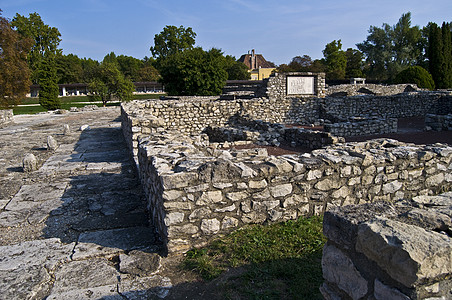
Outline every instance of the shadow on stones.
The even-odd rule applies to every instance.
[[[60,199],[59,207],[52,210],[48,215],[43,232],[45,238],[58,238],[65,243],[77,242],[76,250],[81,243],[101,250],[106,247],[128,251],[138,249],[149,252],[155,252],[159,247],[154,228],[149,223],[144,194],[137,175],[134,164],[131,158],[120,128],[96,128],[82,132],[73,152],[60,167],[67,168],[61,172],[70,171],[69,183]]]
[[[23,173],[23,168],[21,167],[12,167],[5,169],[9,172]]]

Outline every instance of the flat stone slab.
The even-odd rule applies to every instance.
[[[124,251],[128,251],[146,248],[152,246],[155,241],[155,234],[151,227],[132,227],[130,228],[126,228],[82,233],[75,248],[73,258],[75,260],[84,259],[90,257],[102,256],[123,253]]]

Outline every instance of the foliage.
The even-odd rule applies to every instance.
[[[361,78],[365,77],[363,70],[364,66],[363,65],[364,56],[362,52],[356,49],[348,48],[345,54],[347,62],[346,64],[345,77],[348,78]]]
[[[408,83],[412,83],[417,84],[418,87],[427,89],[432,90],[435,88],[435,84],[431,75],[428,71],[423,68],[419,66],[412,66],[400,72],[395,78],[394,83],[399,84]]]
[[[45,52],[42,60],[40,61],[38,78],[40,78],[38,82],[40,86],[39,97],[39,102],[42,107],[48,110],[60,109],[61,103],[58,97],[59,93],[59,88],[57,84],[57,71],[55,59],[55,55],[50,52]]]
[[[89,90],[95,100],[102,101],[104,107],[108,103],[106,102],[113,100],[113,98],[117,98],[121,101],[126,101],[130,100],[135,89],[131,80],[124,77],[122,73],[118,70],[118,65],[113,62],[107,60],[101,63],[95,72],[95,75],[88,85]]]
[[[224,68],[224,58],[220,50],[213,48],[208,51],[204,51],[201,47],[190,49],[173,54],[161,61],[160,70],[162,80],[165,85],[165,91],[170,95],[217,95],[221,93],[227,79],[228,75]]]
[[[182,51],[192,49],[195,43],[196,34],[191,27],[185,28],[181,25],[180,27],[172,26],[166,26],[160,33],[155,35],[154,40],[154,45],[149,49],[154,57],[162,59],[175,54]]]
[[[215,278],[222,272],[231,267],[245,267],[243,274],[233,282],[229,283],[228,293],[234,294],[238,298],[242,296],[259,299],[270,296],[277,299],[290,294],[292,298],[313,299],[321,299],[318,290],[322,280],[320,260],[325,239],[322,233],[322,217],[310,217],[267,226],[255,225],[240,229],[225,237],[215,241],[203,249],[194,249],[188,252],[184,262],[184,266],[199,273],[203,278],[209,280]]]
[[[251,77],[250,73],[248,70],[247,66],[241,62],[238,62],[235,57],[228,55],[225,58],[224,62],[225,66],[224,67],[226,71],[228,74],[228,80],[249,80]]]
[[[21,39],[20,35],[11,28],[11,23],[6,19],[0,16],[0,106],[5,108],[10,107],[19,103],[21,99],[25,98],[26,94],[29,92],[31,83],[29,79],[30,73],[26,59],[32,43],[32,39]]]
[[[346,72],[347,58],[345,52],[341,49],[342,47],[341,40],[335,40],[330,43],[326,45],[323,51],[325,61],[326,69],[326,79],[344,79]]]
[[[411,12],[402,15],[397,24],[391,26],[385,22],[381,28],[370,25],[369,34],[364,42],[357,44],[358,49],[364,53],[366,57],[366,62],[369,64],[368,77],[379,80],[387,80],[392,78],[403,69],[409,66],[421,63],[422,57],[422,37],[420,28],[417,26],[411,27]]]
[[[71,83],[78,83],[83,82],[83,74],[84,70],[83,69],[82,62],[75,54],[64,55],[58,52],[55,58],[57,70],[57,74],[58,80],[56,81],[60,84]]]
[[[289,64],[283,64],[279,65],[277,71],[280,72],[325,72],[325,68],[324,61],[319,59],[313,60],[309,55],[305,55],[301,56],[297,56],[293,58]]]
[[[34,43],[28,56],[28,61],[30,69],[32,73],[31,79],[36,84],[39,80],[39,69],[41,65],[41,62],[44,58],[45,53],[51,53],[55,54],[60,51],[58,47],[61,40],[60,37],[61,35],[57,28],[45,24],[38,13],[30,13],[28,18],[17,13],[11,23],[16,29],[21,36],[32,39]]]
[[[437,88],[443,89],[452,87],[452,55],[451,24],[443,22],[441,29],[436,23],[429,23],[427,27],[429,32],[428,37],[428,49],[427,54],[429,61],[429,70],[435,82]]]

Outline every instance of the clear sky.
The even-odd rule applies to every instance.
[[[327,43],[341,38],[344,50],[365,40],[371,25],[379,27],[384,23],[395,24],[404,12],[412,12],[412,25],[425,26],[430,21],[440,24],[444,21],[452,22],[452,0],[319,0],[315,1],[295,0],[171,0],[80,0],[76,1],[62,0],[0,0],[0,7],[3,11],[3,16],[12,19],[16,13],[27,16],[36,11],[47,25],[59,28],[62,40],[60,46],[65,54],[73,53],[79,56],[100,60],[113,50],[117,55],[129,55],[140,59],[146,56],[151,56],[149,49],[153,44],[154,35],[160,32],[167,25],[190,27],[197,33],[196,44],[206,50],[215,47],[238,58],[253,48],[268,60],[277,64],[288,63],[294,56],[307,54],[314,59],[323,57],[322,51]]]

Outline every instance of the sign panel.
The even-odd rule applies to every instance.
[[[304,76],[288,76],[287,79],[287,94],[290,95],[313,95],[315,94],[314,83],[314,77]]]

